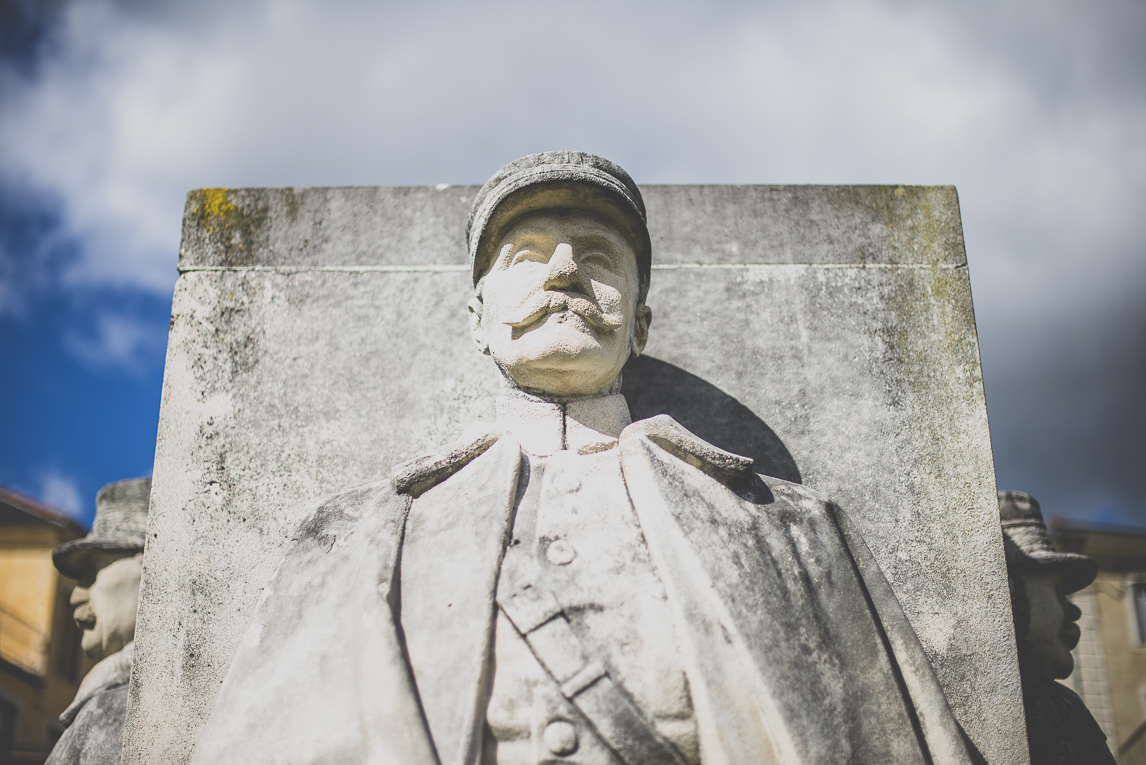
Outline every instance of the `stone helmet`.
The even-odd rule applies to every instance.
[[[1064,588],[1067,593],[1078,591],[1093,582],[1097,575],[1098,567],[1096,560],[1084,555],[1057,551],[1052,543],[1037,500],[1024,492],[1000,491],[998,495],[999,514],[1002,525],[1006,560],[1009,574],[1018,575],[1037,572],[1041,570],[1060,570],[1063,575]]]
[[[615,163],[593,154],[573,151],[550,151],[523,157],[503,167],[488,180],[475,197],[467,225],[467,237],[473,281],[475,285],[488,268],[493,255],[490,250],[513,221],[528,213],[564,208],[587,211],[602,216],[625,232],[635,251],[640,285],[638,303],[643,303],[647,295],[651,269],[651,243],[643,198],[631,177]]]
[[[146,539],[147,521],[151,489],[151,478],[139,478],[115,482],[102,487],[96,497],[97,510],[91,531],[86,537],[64,543],[53,550],[52,557],[56,568],[67,577],[78,581],[93,573],[92,553],[98,550],[109,551],[138,552],[144,549]]]

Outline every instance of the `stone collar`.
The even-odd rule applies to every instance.
[[[70,726],[84,705],[93,697],[104,690],[126,684],[129,681],[134,651],[134,642],[127,644],[124,648],[96,663],[84,678],[79,687],[75,698],[65,711],[59,716],[65,726]]]
[[[525,451],[536,456],[547,456],[563,450],[586,454],[602,451],[616,446],[620,433],[632,421],[624,395],[612,394],[556,401],[550,401],[517,389],[505,388],[500,393],[497,402],[497,428],[513,435],[520,443]]]

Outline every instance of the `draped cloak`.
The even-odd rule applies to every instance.
[[[860,535],[839,508],[811,489],[751,472],[751,461],[714,448],[663,415],[629,425],[620,435],[619,450],[624,483],[672,609],[706,765],[761,763],[970,763],[967,745],[913,629]],[[513,436],[494,432],[396,471],[394,481],[365,485],[327,499],[301,524],[264,593],[198,742],[193,763],[359,763],[373,765],[475,765],[479,760],[491,676],[491,648],[498,574],[511,526],[524,452]],[[398,572],[418,576],[417,626],[404,624]],[[407,526],[412,501],[422,522],[416,530]]]

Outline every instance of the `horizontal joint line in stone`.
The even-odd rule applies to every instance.
[[[876,268],[889,269],[929,269],[934,267],[953,269],[963,267],[964,264],[936,264],[914,263],[903,264],[859,263],[739,263],[719,264],[684,263],[680,264],[652,264],[652,270],[718,269],[769,268],[845,269],[872,269]]]
[[[195,266],[180,268],[181,273],[202,271],[209,272],[264,272],[281,273],[326,272],[361,273],[380,272],[412,273],[423,272],[467,272],[470,266],[453,264],[422,264],[416,265],[283,266]],[[862,269],[919,269],[940,268],[953,269],[962,268],[965,264],[923,264],[919,263],[905,264],[821,263],[737,263],[719,264],[684,263],[680,264],[654,264],[651,269],[661,271],[701,269],[712,270],[723,270],[753,268]]]
[[[179,269],[181,273],[200,271],[217,272],[263,272],[286,273],[313,272],[344,272],[351,273],[384,272],[463,272],[470,270],[468,265],[442,264],[422,264],[418,265],[367,265],[327,266],[192,266]]]

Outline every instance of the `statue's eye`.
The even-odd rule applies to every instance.
[[[609,269],[612,267],[612,259],[606,253],[598,251],[593,251],[585,254],[581,258],[581,262],[587,265],[591,265],[598,268]]]

